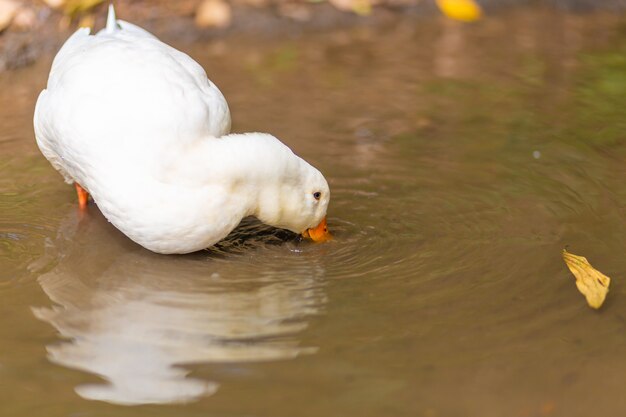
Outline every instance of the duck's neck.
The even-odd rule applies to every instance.
[[[259,133],[229,134],[217,140],[208,140],[202,144],[202,149],[193,150],[188,153],[188,162],[182,164],[182,168],[187,172],[184,176],[195,181],[199,181],[225,188],[225,193],[244,209],[245,215],[253,215],[265,223],[275,225],[283,206],[289,203],[283,200],[289,195],[288,188],[295,187],[303,167],[304,161],[293,153],[288,147],[271,135]]]
[[[222,144],[227,148],[231,148],[228,152],[236,162],[229,165],[232,170],[229,176],[234,182],[234,187],[244,193],[249,206],[249,214],[253,215],[265,223],[276,226],[280,226],[279,219],[284,209],[291,203],[287,200],[298,194],[293,190],[297,187],[304,162],[291,151],[287,146],[271,135],[254,133],[252,134],[237,134],[224,137]]]

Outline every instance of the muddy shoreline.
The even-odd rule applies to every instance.
[[[319,30],[363,24],[370,25],[389,20],[400,12],[391,10],[377,10],[366,18],[339,11],[326,4],[321,4],[311,8],[312,12],[306,21],[299,21],[282,16],[270,8],[261,9],[243,6],[235,7],[233,22],[228,28],[215,28],[207,29],[196,27],[192,13],[171,13],[156,7],[151,12],[135,10],[135,6],[118,7],[118,15],[125,20],[133,22],[156,34],[166,42],[189,43],[204,39],[221,38],[239,34],[261,34],[265,36],[278,36],[282,34],[313,30]],[[0,34],[0,72],[26,66],[42,56],[53,53],[61,46],[65,39],[79,27],[80,22],[66,22],[64,15],[52,11],[38,10],[37,19],[32,30],[15,30],[9,29]],[[102,7],[94,15],[94,26],[97,30],[105,25],[106,12]]]
[[[279,1],[264,1],[254,6],[241,3],[232,3],[232,21],[224,28],[201,28],[194,22],[198,1],[185,1],[172,3],[157,1],[141,2],[120,1],[114,2],[120,18],[136,23],[155,33],[166,42],[185,43],[241,35],[267,36],[272,37],[361,25],[368,26],[392,22],[396,19],[440,18],[440,14],[433,2],[416,0],[383,0],[371,3],[375,6],[367,16],[360,16],[354,13],[340,10],[328,3],[299,3]],[[29,65],[41,57],[54,53],[74,30],[87,22],[97,29],[103,27],[106,15],[106,5],[102,4],[71,19],[58,10],[54,10],[40,3],[24,2],[20,6],[29,12],[26,23],[9,25],[4,31],[0,31],[0,72]],[[536,7],[552,9],[556,12],[585,13],[599,11],[615,11],[622,13],[626,8],[626,0],[605,1],[583,0],[556,0],[548,2],[505,0],[488,0],[479,2],[487,15],[505,13],[509,10],[522,7]]]

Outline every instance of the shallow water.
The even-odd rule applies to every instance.
[[[200,61],[230,102],[235,131],[270,131],[323,171],[333,190],[328,222],[336,238],[332,243],[315,245],[249,220],[217,248],[186,256],[159,256],[137,247],[106,222],[93,204],[85,215],[78,213],[73,188],[66,186],[35,148],[31,124],[33,104],[48,75],[49,62],[0,76],[0,410],[2,416],[520,416],[616,416],[626,414],[626,303],[624,299],[626,208],[626,21],[618,15],[562,15],[540,10],[516,10],[469,26],[443,20],[406,20],[383,26],[274,38],[234,38],[181,48]],[[560,258],[562,247],[583,255],[614,280],[606,306],[598,313],[588,308]]]

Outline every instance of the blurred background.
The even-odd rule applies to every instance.
[[[119,16],[158,32],[169,40],[193,40],[242,32],[263,33],[281,33],[309,29],[320,30],[351,25],[369,25],[392,19],[397,15],[407,16],[432,17],[440,13],[457,20],[472,21],[481,18],[483,10],[490,14],[521,7],[541,7],[578,13],[602,10],[613,12],[623,11],[626,7],[626,0],[180,0],[176,1],[144,0],[138,1],[121,0],[114,2]],[[103,26],[106,7],[110,2],[102,0],[0,0],[0,70],[18,67],[32,61],[45,52],[50,52],[78,26]]]

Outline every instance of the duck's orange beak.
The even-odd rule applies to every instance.
[[[309,238],[315,242],[324,242],[330,240],[332,237],[328,230],[326,218],[323,218],[319,225],[314,228],[306,229],[302,234],[302,235]]]

